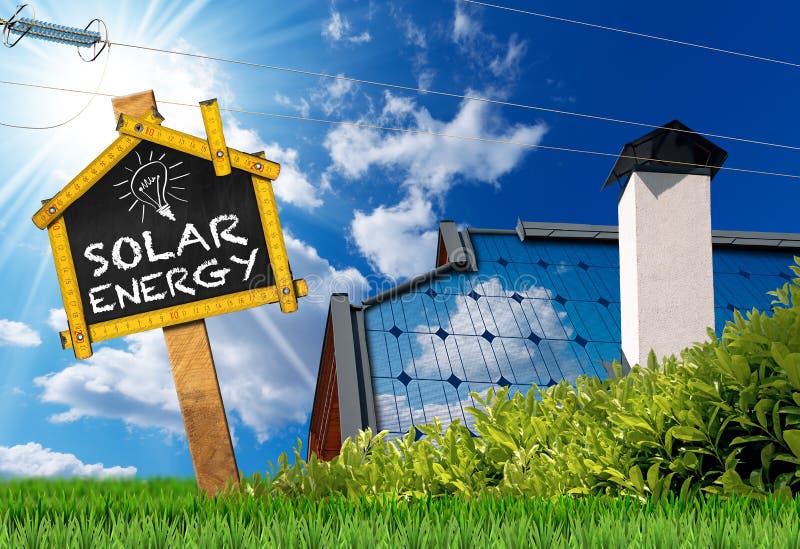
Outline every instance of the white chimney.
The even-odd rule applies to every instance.
[[[728,154],[676,120],[626,145],[606,183],[622,180],[624,187],[618,205],[622,350],[624,363],[646,365],[651,348],[658,359],[679,352],[694,342],[707,339],[707,328],[715,325],[710,202],[710,183]]]

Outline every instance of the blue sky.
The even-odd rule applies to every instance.
[[[613,163],[612,158],[455,140],[224,112],[227,143],[242,150],[263,150],[284,168],[275,186],[294,274],[309,279],[313,292],[294,315],[282,315],[275,305],[207,321],[240,469],[249,474],[263,470],[307,432],[329,292],[349,290],[355,301],[386,278],[403,278],[432,268],[438,219],[450,219],[474,227],[512,228],[517,220],[616,224],[616,190],[599,191]],[[800,69],[511,13],[451,0],[393,2],[347,0],[302,2],[120,2],[37,2],[38,18],[79,27],[97,16],[107,21],[112,41],[204,54],[654,124],[677,118],[695,130],[796,146],[800,114],[795,107]],[[41,199],[53,195],[116,136],[109,98],[98,96],[75,122],[47,132],[0,128],[0,156],[5,176],[0,183],[0,426],[0,474],[192,475],[192,468],[161,333],[157,331],[97,345],[94,358],[80,363],[59,347],[56,330],[65,325],[47,236],[29,221]],[[99,91],[118,95],[153,88],[168,126],[202,136],[199,110],[167,104],[219,98],[221,107],[397,127],[615,153],[646,128],[400,91],[375,86],[113,47]],[[504,5],[795,62],[800,60],[794,32],[800,6],[780,1],[767,10],[746,2],[707,3],[679,0],[668,3],[502,0]],[[712,222],[715,229],[800,232],[795,205],[800,192],[798,180],[723,171],[712,184]],[[98,88],[106,57],[85,65],[71,48],[25,39],[17,48],[0,50],[3,79],[92,91]],[[0,122],[48,125],[68,118],[86,104],[87,96],[0,84]],[[798,174],[798,151],[715,139],[730,154],[726,166]],[[0,14],[7,17],[15,5],[3,1]]]

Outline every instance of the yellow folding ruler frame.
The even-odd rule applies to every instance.
[[[302,278],[293,281],[271,182],[279,175],[280,165],[266,159],[264,153],[246,154],[226,146],[217,100],[201,101],[200,107],[207,135],[207,140],[160,126],[164,118],[154,109],[142,119],[120,114],[117,127],[120,136],[52,199],[45,201],[32,220],[37,227],[48,229],[60,288],[70,329],[60,333],[63,348],[73,348],[76,358],[83,359],[92,355],[91,343],[128,335],[138,332],[187,322],[276,302],[280,304],[282,313],[297,311],[297,299],[308,294],[307,284]],[[251,173],[252,181],[275,282],[274,286],[234,293],[88,325],[85,318],[63,212],[83,195],[143,140],[159,144],[212,162],[217,176],[227,175],[235,168]]]

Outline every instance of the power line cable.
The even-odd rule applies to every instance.
[[[49,125],[39,126],[16,124],[0,121],[0,126],[19,129],[38,130],[46,130],[53,129],[67,125],[78,118],[87,110],[94,100],[97,95],[104,95],[99,92],[105,77],[109,62],[110,54],[110,46],[107,51],[101,74],[98,83],[94,92],[87,92],[92,94],[88,100],[79,111],[67,119],[61,122]],[[11,83],[2,81],[4,83]]]
[[[355,122],[331,120],[240,109],[220,107],[220,110],[234,113],[327,124],[401,133],[427,135],[438,137],[485,143],[507,145],[528,148],[585,154],[604,157],[625,158],[641,161],[649,161],[691,167],[709,168],[742,173],[780,177],[800,180],[800,175],[758,170],[675,161],[633,156],[574,148],[527,143],[508,140],[451,134],[418,129],[400,128]],[[54,86],[0,80],[0,84],[13,85],[57,91],[113,97],[118,95],[104,92],[94,92]],[[192,108],[200,108],[195,104],[170,100],[159,100],[159,103]]]
[[[201,59],[339,80],[448,97],[540,111],[556,114],[656,129],[661,125],[630,121],[614,118],[510,102],[482,97],[471,96],[362,79],[278,66],[144,46],[117,42],[117,46],[168,54],[193,57]],[[24,36],[30,34],[44,39],[73,44],[83,47],[94,46],[94,57],[87,61],[92,61],[107,47],[111,45],[105,23],[98,19],[92,20],[84,30],[36,21],[35,14],[29,19],[17,18],[20,11],[29,5],[21,5],[9,21],[0,19],[3,30],[3,41],[11,48]],[[562,21],[650,38],[760,59],[782,63],[800,67],[796,64],[725,50],[599,25],[473,0],[462,0],[469,3]],[[716,138],[799,151],[800,147],[705,132],[691,132],[708,137]],[[62,123],[48,126],[26,126],[0,123],[5,126],[32,129],[50,129],[67,124],[82,114],[92,101],[91,100],[74,116]],[[5,34],[16,33],[20,35],[14,43],[7,43]],[[670,131],[690,132],[681,128],[666,128]],[[87,30],[93,23],[97,23],[98,31]],[[104,67],[100,82],[102,83],[106,68]],[[101,48],[97,50],[97,44],[102,44]]]
[[[165,49],[119,42],[112,42],[117,46],[167,54],[183,56],[262,69],[278,71],[368,85],[472,101],[555,114],[655,129],[661,128],[661,124],[655,124],[632,121],[610,117],[594,115],[506,101],[477,96],[460,94],[376,81],[293,68],[225,58],[221,57]],[[670,128],[667,130],[688,133],[694,133],[707,137],[791,150],[800,151],[800,146],[796,146],[706,132],[690,131],[677,128]]]
[[[474,0],[462,0],[463,2],[532,16],[604,30],[611,31],[628,35],[656,40],[669,43],[692,47],[741,57],[750,59],[784,65],[796,68],[800,68],[800,63],[797,63],[725,49],[654,35],[643,33],[597,24],[561,17],[525,10]]]

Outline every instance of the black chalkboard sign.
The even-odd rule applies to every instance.
[[[227,176],[218,177],[209,161],[143,140],[63,214],[86,322],[92,324],[260,287],[275,285],[250,173],[235,169]]]

